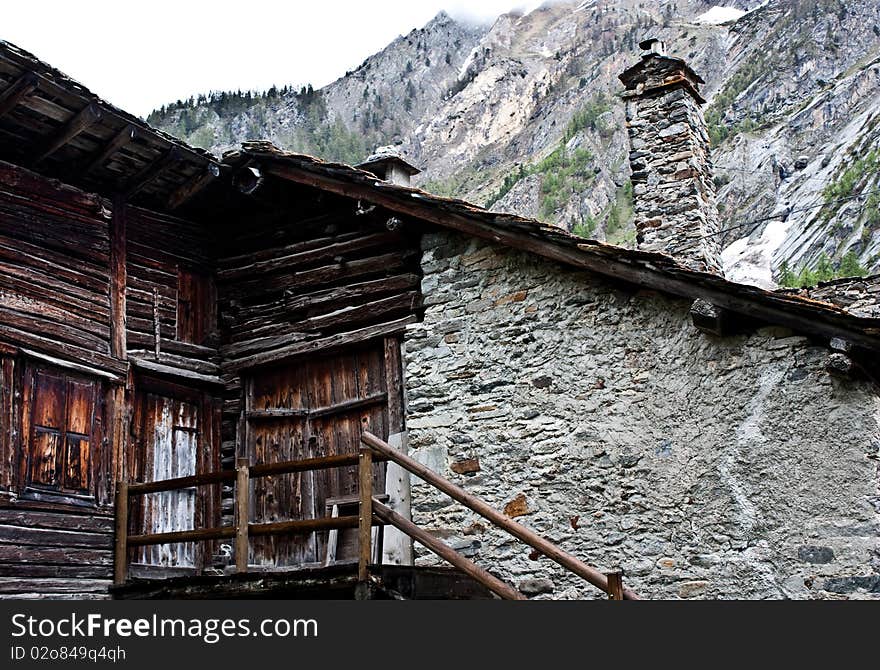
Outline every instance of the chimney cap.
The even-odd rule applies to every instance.
[[[376,173],[380,176],[386,174],[387,168],[391,165],[395,165],[410,176],[418,174],[422,171],[404,160],[394,146],[380,146],[363,162],[355,166],[360,169]]]
[[[639,43],[639,47],[644,51],[654,54],[664,56],[666,55],[666,47],[665,42],[657,38],[650,37],[644,40]]]

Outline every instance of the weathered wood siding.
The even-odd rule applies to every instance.
[[[30,599],[43,598],[68,598],[83,599],[106,598],[112,575],[112,561],[113,517],[108,511],[100,513],[86,509],[79,511],[0,507],[0,598]]]
[[[216,292],[214,288],[215,255],[213,249],[212,235],[203,227],[188,221],[129,206],[126,211],[127,247],[126,328],[129,355],[135,359],[154,360],[161,364],[206,375],[218,375],[217,347]]]
[[[0,327],[0,341],[52,355],[118,374],[124,374],[126,367],[110,355],[109,202],[58,184],[15,166],[0,162]]]
[[[225,389],[222,456],[224,467],[232,467],[236,456],[253,456],[247,444],[241,376],[254,377],[254,370],[370,342],[382,342],[385,337],[398,335],[421,314],[419,231],[405,226],[392,232],[385,226],[391,216],[377,209],[366,215],[355,215],[355,203],[349,200],[323,196],[316,191],[302,190],[279,222],[277,216],[266,222],[253,221],[237,222],[227,235],[226,253],[219,259],[217,277]],[[279,452],[300,454],[299,437],[290,435],[279,441]],[[232,521],[232,487],[224,487],[223,509],[226,521]],[[292,379],[277,379],[282,388],[293,388]]]
[[[389,397],[385,371],[384,342],[324,357],[308,359],[255,374],[246,384],[246,410],[248,451],[252,463],[271,463],[289,460],[358,453],[362,429],[367,429],[387,439]],[[357,466],[254,479],[252,491],[252,522],[311,519],[329,516],[326,500],[356,494],[358,490]],[[250,562],[259,564],[296,565],[323,563],[326,553],[327,533],[315,533],[305,536],[252,538]],[[376,490],[384,490],[384,466],[376,465]]]

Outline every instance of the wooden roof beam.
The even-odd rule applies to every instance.
[[[26,72],[3,91],[0,95],[0,118],[12,111],[21,101],[35,91],[38,86],[38,78],[33,72]]]
[[[102,119],[103,113],[98,105],[91,103],[73,117],[55,136],[51,138],[33,160],[33,165],[37,165],[54,153],[88,128]]]
[[[168,150],[162,156],[147,166],[131,179],[123,190],[123,194],[126,199],[130,198],[136,194],[174,163],[178,162],[181,158],[181,152],[175,145]]]
[[[178,189],[170,196],[167,204],[169,209],[173,210],[179,207],[215,180],[220,174],[220,169],[218,165],[214,163],[210,163],[204,171],[197,174],[189,181]]]
[[[81,173],[86,174],[105,164],[114,154],[128,144],[138,138],[138,131],[134,125],[128,124],[111,139],[97,154],[90,158],[86,164],[82,168]]]

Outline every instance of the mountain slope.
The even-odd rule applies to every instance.
[[[627,141],[617,75],[638,57],[637,42],[649,34],[666,40],[672,53],[685,58],[706,79],[707,117],[713,139],[720,207],[725,227],[725,268],[730,278],[769,286],[775,281],[794,283],[802,266],[819,272],[801,276],[803,281],[830,276],[844,259],[847,273],[880,269],[880,199],[874,196],[880,171],[878,111],[880,104],[880,6],[872,0],[736,0],[721,8],[704,1],[590,0],[547,5],[526,15],[504,14],[490,27],[465,26],[442,13],[423,28],[398,39],[349,74],[319,91],[271,91],[225,107],[217,98],[188,101],[152,114],[151,123],[216,152],[252,137],[264,137],[283,147],[356,163],[378,145],[394,143],[423,171],[419,183],[425,188],[548,221],[587,236],[627,245],[633,243]]]

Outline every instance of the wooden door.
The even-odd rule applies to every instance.
[[[256,374],[246,383],[247,433],[250,462],[258,464],[359,452],[361,431],[367,429],[386,440],[388,436],[389,408],[385,345],[380,342],[375,345],[320,358],[304,360]],[[251,500],[252,523],[319,518],[327,516],[326,499],[358,494],[357,466],[253,479]],[[252,538],[250,560],[252,564],[286,566],[322,565],[327,551],[327,532],[299,536]],[[374,490],[384,491],[384,464],[375,466]]]
[[[200,453],[200,408],[197,402],[154,392],[139,393],[135,421],[139,477],[140,481],[157,481],[196,474]],[[139,530],[144,533],[161,533],[194,529],[196,520],[196,488],[155,493],[143,496],[139,517]],[[138,561],[149,565],[167,567],[194,567],[196,563],[196,545],[192,543],[177,543],[144,547],[140,552]]]

